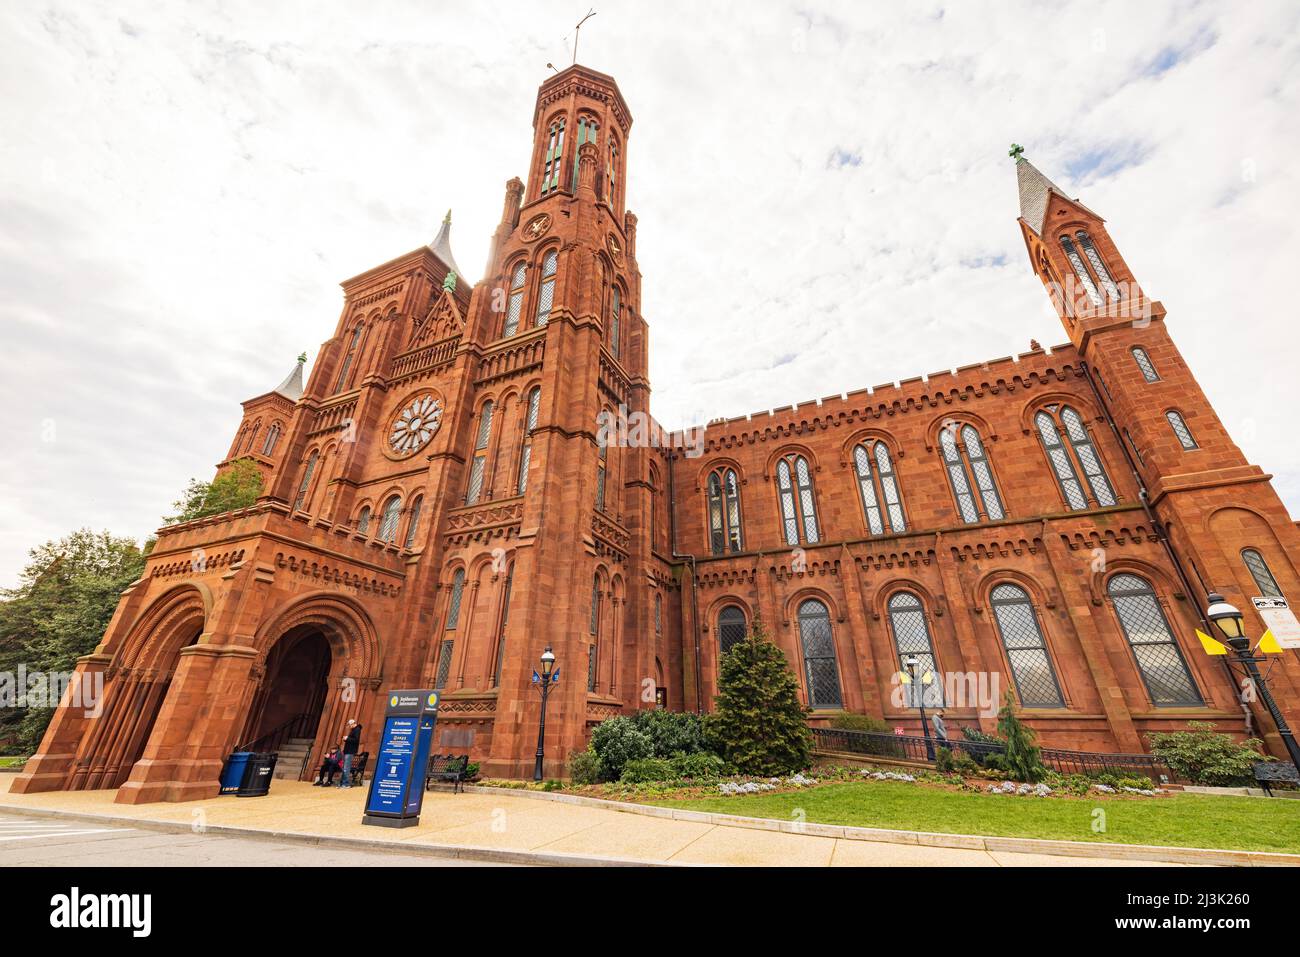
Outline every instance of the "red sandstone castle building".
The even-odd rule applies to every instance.
[[[902,657],[913,653],[938,674],[996,675],[1049,746],[1140,752],[1146,733],[1205,719],[1237,733],[1245,728],[1238,688],[1219,660],[1203,654],[1194,634],[1209,585],[1245,609],[1253,635],[1262,632],[1250,595],[1300,595],[1300,535],[1263,471],[1243,458],[1170,338],[1163,305],[1146,297],[1101,219],[1017,156],[1022,233],[1030,263],[1059,310],[1069,343],[708,425],[695,444],[611,441],[606,416],[647,421],[649,326],[642,312],[636,217],[624,207],[631,114],[613,78],[577,65],[549,78],[538,91],[528,183],[510,179],[485,278],[469,286],[451,256],[448,220],[433,242],[343,282],[343,311],[304,385],[302,362],[278,388],[249,400],[222,469],[245,457],[262,469],[266,491],[253,507],[161,529],[142,578],[125,592],[100,645],[77,669],[106,679],[100,715],[62,707],[14,790],[116,788],[119,802],[211,797],[225,756],[236,745],[292,736],[308,739],[312,765],[355,716],[373,750],[387,689],[443,688],[435,750],[471,754],[490,775],[524,776],[531,769],[540,705],[529,678],[542,648],[552,645],[562,671],[547,713],[547,774],[558,775],[598,721],[642,708],[710,709],[722,654],[760,616],[788,657],[816,723],[843,709],[917,727],[893,692]],[[1271,681],[1292,723],[1300,716],[1300,660],[1288,650]],[[990,728],[993,720],[937,683],[928,693],[953,722]],[[1253,715],[1271,750],[1283,755],[1275,729],[1262,712]]]

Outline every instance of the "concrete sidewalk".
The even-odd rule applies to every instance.
[[[367,788],[346,790],[317,788],[305,783],[275,780],[270,796],[256,798],[222,797],[180,804],[121,805],[113,803],[113,791],[54,792],[28,795],[7,794],[11,775],[0,775],[0,812],[73,815],[129,824],[248,836],[262,835],[356,846],[389,846],[447,856],[516,863],[807,866],[1147,866],[1161,862],[1118,851],[1115,857],[1083,857],[798,834],[750,826],[647,816],[588,803],[541,800],[493,788],[458,794],[434,791],[426,794],[420,825],[400,830],[361,825],[360,821]]]

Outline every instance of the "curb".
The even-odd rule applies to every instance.
[[[841,839],[962,849],[1092,858],[1114,858],[1169,863],[1226,866],[1279,866],[1300,867],[1300,855],[1271,852],[1071,841],[926,832],[806,823],[620,802],[582,796],[518,789],[465,785],[465,790],[472,793],[503,792],[532,799],[595,807],[639,815],[735,827]]]
[[[136,829],[175,833],[211,834],[312,845],[418,854],[426,856],[480,861],[489,863],[571,867],[680,867],[707,866],[671,862],[553,852],[513,850],[469,845],[412,843],[299,832],[262,830],[228,825],[210,825],[196,833],[190,824],[143,819],[114,815],[100,815],[51,809],[0,804],[0,813],[14,813],[35,817],[53,818],[128,826]]]

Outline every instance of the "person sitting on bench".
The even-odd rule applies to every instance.
[[[335,775],[342,771],[342,758],[338,748],[332,748],[326,755],[317,777],[312,786],[324,786],[329,787],[333,786],[333,780]]]

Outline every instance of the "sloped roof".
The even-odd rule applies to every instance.
[[[282,395],[295,402],[302,396],[304,390],[303,375],[305,356],[300,358],[294,367],[281,383],[273,391]]]
[[[449,208],[440,229],[433,241],[428,244],[428,248],[452,271],[460,278],[464,278],[464,274],[456,263],[452,254],[450,242],[451,211]]]

